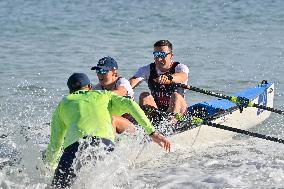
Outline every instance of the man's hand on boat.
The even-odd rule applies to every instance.
[[[160,145],[162,147],[167,151],[170,152],[171,146],[171,144],[169,140],[168,140],[161,134],[156,131],[154,132],[153,133],[149,135],[153,141]]]

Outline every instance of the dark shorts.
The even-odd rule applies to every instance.
[[[86,138],[86,136],[82,141],[73,143],[73,144],[64,149],[64,151],[60,159],[58,166],[55,171],[54,177],[52,182],[52,186],[55,187],[61,187],[63,188],[70,187],[74,181],[76,176],[76,174],[84,164],[84,162],[77,161],[77,159],[84,150],[91,146],[95,147],[102,146],[103,151],[107,152],[107,153],[112,151],[114,150],[114,146],[113,142],[107,139],[101,138],[90,137]],[[101,157],[96,157],[99,158]]]
[[[166,112],[168,110],[169,106],[169,100],[171,99],[167,98],[166,97],[167,100],[162,102],[161,99],[154,98],[154,100],[159,110],[162,111]]]
[[[166,111],[168,110],[169,106],[170,105],[165,105],[157,104],[159,111],[167,112]]]

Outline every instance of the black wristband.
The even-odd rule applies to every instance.
[[[153,131],[153,132],[149,134],[149,136],[153,135],[156,131]]]

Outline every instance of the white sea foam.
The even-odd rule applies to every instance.
[[[252,1],[157,1],[153,2],[133,0],[101,1],[27,1],[23,0],[13,1],[0,1],[0,84],[1,88],[0,101],[0,188],[43,188],[51,183],[52,174],[44,168],[41,158],[49,140],[51,115],[62,96],[68,93],[66,82],[69,75],[74,72],[86,72],[94,84],[98,81],[94,72],[90,70],[100,58],[107,55],[112,56],[118,61],[120,75],[127,78],[132,77],[138,67],[153,62],[152,46],[155,41],[168,38],[173,44],[174,60],[190,66],[189,84],[229,95],[250,86],[254,86],[264,79],[275,82],[275,107],[284,110],[283,62],[284,36],[283,14],[284,4],[282,0]],[[74,187],[81,188],[213,188],[283,188],[283,144],[236,135],[232,140],[202,149],[197,149],[175,146],[172,153],[165,153],[156,145],[141,144],[141,136],[137,139],[131,138],[117,147],[116,151],[95,167],[83,170]],[[252,129],[252,131],[284,139],[283,126],[283,116],[272,115],[268,121]],[[189,104],[214,98],[193,92],[187,92],[186,97]],[[148,90],[145,83],[135,89],[135,97],[137,101],[140,92]]]

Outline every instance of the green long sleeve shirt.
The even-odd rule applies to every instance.
[[[130,99],[119,96],[112,92],[108,91],[101,91],[95,90],[91,91],[81,90],[67,96],[62,99],[53,114],[52,118],[50,142],[47,149],[46,158],[47,163],[53,168],[57,165],[58,160],[61,155],[62,147],[65,148],[77,141],[81,138],[88,135],[104,138],[114,141],[115,137],[115,133],[112,126],[112,115],[120,116],[126,113],[130,113],[143,128],[147,134],[154,132],[154,128],[142,110],[136,102]]]

